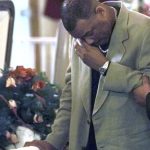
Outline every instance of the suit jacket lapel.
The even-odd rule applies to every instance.
[[[124,6],[122,4],[120,11],[117,21],[112,34],[109,46],[109,50],[106,57],[113,62],[120,62],[125,52],[125,48],[123,43],[128,39],[127,25],[128,17],[128,12]],[[109,93],[109,91],[104,91],[103,89],[104,77],[101,76],[100,81],[99,79],[99,84],[96,97],[95,102],[93,113],[94,116],[96,113],[100,108],[103,104],[107,97]]]
[[[88,115],[90,115],[90,111],[91,99],[91,69],[86,65],[82,62],[80,64],[80,71],[81,69],[80,76],[81,81],[80,86],[81,88],[79,90],[81,89],[82,90],[78,92],[82,93],[79,95],[81,95],[81,99],[84,107]]]

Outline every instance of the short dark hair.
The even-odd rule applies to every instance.
[[[92,0],[64,0],[63,4],[61,8],[61,18],[64,25],[64,26],[68,32],[70,32],[74,30],[76,26],[77,20],[80,19],[85,19],[90,17],[92,10]]]

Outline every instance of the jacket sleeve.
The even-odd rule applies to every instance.
[[[60,150],[65,145],[68,140],[69,132],[70,121],[71,105],[71,67],[69,66],[67,70],[67,72],[65,78],[65,86],[62,92],[62,93],[60,101],[60,106],[57,113],[56,118],[53,125],[52,126],[52,131],[47,137],[46,141],[47,141],[55,147]]]
[[[105,78],[104,86],[104,90],[108,90],[118,92],[130,92],[134,89],[142,84],[142,77],[144,74],[148,76],[150,76],[150,38],[150,28],[148,31],[147,29],[142,40],[141,45],[140,52],[137,59],[138,61],[136,70],[131,69],[129,66],[125,66],[121,64],[113,62],[110,65],[107,74]]]

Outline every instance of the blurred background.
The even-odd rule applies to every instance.
[[[58,83],[61,88],[63,85],[63,81],[66,68],[68,64],[68,35],[64,28],[63,28],[62,24],[60,20],[60,10],[61,0],[27,0],[12,0],[15,6],[15,20],[13,36],[13,42],[11,60],[10,66],[14,68],[14,67],[18,65],[22,65],[26,67],[30,67],[35,68],[38,72],[42,71],[46,73],[51,83]]]
[[[13,35],[13,41],[10,66],[14,68],[19,65],[23,65],[24,67],[28,67],[35,68],[38,72],[42,71],[46,72],[47,75],[50,81],[51,82],[63,87],[64,83],[64,78],[65,72],[69,62],[69,37],[68,33],[64,29],[60,19],[60,6],[63,0],[12,0],[15,6],[15,21]],[[150,4],[149,0],[123,0],[129,9],[131,9],[147,14],[145,15],[150,15]]]
[[[0,150],[2,145],[3,141],[9,141],[10,139],[5,134],[1,134],[5,131],[9,131],[10,127],[15,124],[11,121],[15,118],[9,115],[10,107],[6,101],[11,102],[13,102],[13,109],[15,113],[15,116],[21,113],[21,117],[27,124],[36,125],[37,129],[46,129],[43,127],[39,127],[39,125],[47,125],[45,119],[45,115],[48,119],[48,117],[53,120],[55,116],[55,112],[57,110],[54,104],[59,104],[59,98],[60,92],[64,85],[64,81],[66,69],[69,63],[69,59],[71,38],[64,28],[61,21],[60,16],[60,7],[63,1],[63,0],[0,0],[0,61],[0,70],[6,64],[14,69],[18,66],[24,66],[20,67],[22,72],[26,71],[25,67],[26,68],[35,68],[37,72],[45,72],[48,79],[52,84],[57,85],[58,89],[54,86],[50,84],[49,89],[41,87],[41,91],[38,94],[43,97],[42,102],[40,97],[36,97],[38,99],[32,99],[33,97],[30,90],[32,89],[31,81],[28,82],[30,86],[24,87],[24,85],[18,87],[22,87],[27,90],[25,90],[26,94],[16,86],[14,86],[15,90],[10,89],[9,93],[14,97],[10,99],[7,88],[4,83],[7,78],[0,75],[0,106],[0,120],[1,126],[0,135]],[[26,129],[22,126],[18,128],[15,125],[15,129],[10,135],[14,137],[14,133],[17,135],[18,139],[11,139],[11,143],[8,148],[9,150],[12,146],[14,148],[23,146],[25,141],[36,139],[39,139],[44,131],[41,131],[29,130],[28,126],[23,125]],[[122,0],[128,8],[150,16],[150,0]],[[15,7],[15,18],[14,27],[12,22],[11,27],[8,31],[8,28],[13,19],[9,12],[4,10],[4,6],[3,4],[7,1],[7,4],[13,2]],[[46,106],[52,108],[50,109],[44,109],[45,113],[41,113],[42,104],[43,99],[47,102]],[[37,109],[39,114],[43,115],[37,117]],[[14,83],[11,77],[11,80],[10,84]],[[1,140],[4,136],[7,140]],[[6,99],[6,100],[1,96],[2,93]],[[25,77],[25,84],[28,81]],[[13,31],[13,36],[11,40],[12,31]],[[19,103],[14,103],[18,101],[16,100],[20,100]],[[103,2],[107,0],[99,0]],[[27,106],[24,110],[23,106]],[[51,127],[50,123],[47,127]],[[21,95],[26,97],[24,99]],[[11,118],[6,120],[9,116]],[[39,98],[41,103],[39,104]],[[19,106],[21,108],[18,111]],[[47,117],[47,114],[51,115]],[[53,108],[53,111],[50,110]],[[31,122],[28,120],[31,119]],[[29,88],[29,92],[27,89]]]

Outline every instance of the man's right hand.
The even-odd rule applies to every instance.
[[[55,147],[46,141],[43,141],[35,140],[31,142],[26,142],[24,146],[24,147],[29,146],[35,146],[39,148],[41,150],[57,150]]]
[[[142,77],[143,83],[143,84],[138,87],[137,88],[133,90],[133,92],[136,102],[140,104],[145,106],[146,104],[146,97],[149,92],[150,94],[150,78],[148,76],[144,76]]]

